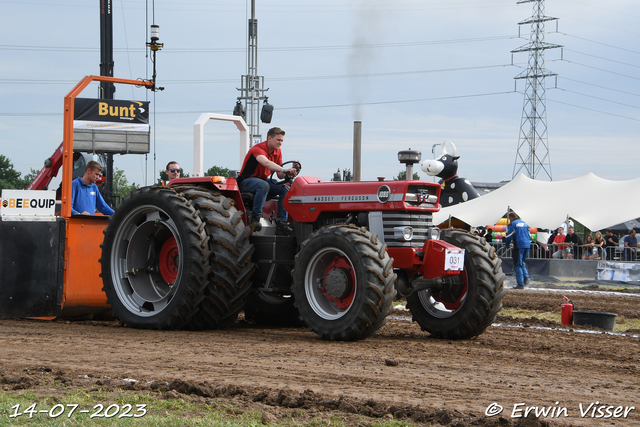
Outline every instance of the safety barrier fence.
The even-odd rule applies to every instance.
[[[565,243],[541,244],[533,241],[527,257],[532,258],[579,259],[600,260],[638,261],[637,253],[630,248],[626,248],[617,246],[613,247],[603,247],[583,245],[575,245],[572,243]],[[513,253],[513,246],[506,247],[502,240],[487,242],[494,247],[499,257],[512,257]],[[586,258],[582,257],[586,254]]]

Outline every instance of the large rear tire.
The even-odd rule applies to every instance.
[[[251,290],[250,278],[256,266],[250,261],[255,247],[248,241],[252,229],[245,227],[242,217],[243,213],[235,208],[233,200],[216,191],[211,191],[203,187],[187,186],[177,186],[172,188],[186,199],[196,211],[204,224],[209,239],[210,261],[211,267],[207,285],[204,291],[204,297],[197,312],[187,327],[195,330],[216,329],[227,326],[236,320],[238,313],[242,310]]]
[[[495,319],[502,306],[501,301],[504,295],[504,274],[501,267],[502,260],[495,254],[495,249],[480,237],[461,230],[449,229],[442,231],[442,239],[465,250],[464,271],[462,272],[463,286],[459,286],[446,300],[428,290],[415,292],[407,297],[407,307],[411,312],[414,320],[421,326],[422,330],[430,333],[433,337],[451,339],[469,339],[480,335]]]
[[[350,225],[335,225],[324,227],[316,231],[303,243],[300,251],[295,258],[292,292],[295,298],[294,304],[300,313],[300,317],[310,330],[327,340],[358,340],[368,337],[385,324],[387,316],[392,308],[392,301],[396,294],[394,285],[396,276],[393,272],[393,259],[389,257],[385,245],[367,230]]]
[[[191,205],[172,190],[161,187],[142,187],[125,198],[110,218],[102,245],[101,265],[104,291],[116,317],[126,325],[139,328],[166,329],[180,328],[189,322],[203,298],[210,268],[208,242],[205,225]]]

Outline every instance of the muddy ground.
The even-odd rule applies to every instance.
[[[63,394],[72,389],[95,390],[126,390],[130,393],[148,393],[164,398],[182,398],[198,404],[231,404],[240,411],[262,410],[264,423],[279,423],[295,411],[301,424],[338,417],[347,425],[367,425],[394,419],[415,425],[469,426],[640,425],[640,330],[611,334],[592,327],[569,327],[534,316],[526,320],[502,316],[478,338],[464,342],[428,338],[406,311],[395,310],[385,326],[372,337],[360,342],[325,342],[306,329],[261,327],[245,322],[242,317],[230,329],[204,332],[134,330],[122,327],[115,321],[71,321],[0,320],[0,386],[7,395],[31,390],[37,394]],[[570,296],[579,309],[617,313],[630,320],[640,317],[640,295],[637,290],[605,292],[593,285],[588,291],[548,290],[507,290],[504,307],[559,313],[563,294]],[[550,408],[546,416],[522,418],[527,407]],[[536,282],[538,288],[554,288],[553,284]],[[54,380],[62,386],[52,389],[48,380]],[[601,415],[595,407],[603,406]]]

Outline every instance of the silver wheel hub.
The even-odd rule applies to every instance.
[[[334,268],[327,273],[325,281],[325,288],[328,295],[334,298],[340,298],[344,297],[347,292],[348,279],[346,273],[342,269],[338,269]]]
[[[141,317],[153,316],[166,308],[171,301],[175,289],[173,283],[166,283],[155,265],[148,266],[149,259],[155,259],[160,250],[161,243],[172,236],[176,238],[179,246],[181,240],[175,223],[165,212],[153,205],[145,205],[132,210],[122,222],[122,226],[117,232],[113,249],[111,255],[111,272],[114,282],[114,289],[120,300],[127,310]],[[178,255],[175,259],[176,267],[180,269],[181,260]]]

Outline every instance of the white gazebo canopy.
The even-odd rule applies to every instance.
[[[563,181],[539,181],[528,178],[521,174],[504,186],[484,196],[462,203],[444,208],[433,215],[434,224],[440,224],[448,220],[449,216],[457,218],[472,226],[484,226],[494,224],[510,209],[516,212],[530,227],[545,228],[555,228],[564,222],[568,216],[578,221],[591,230],[600,230],[633,219],[640,217],[640,178],[627,181],[610,181],[590,173],[581,177]]]

